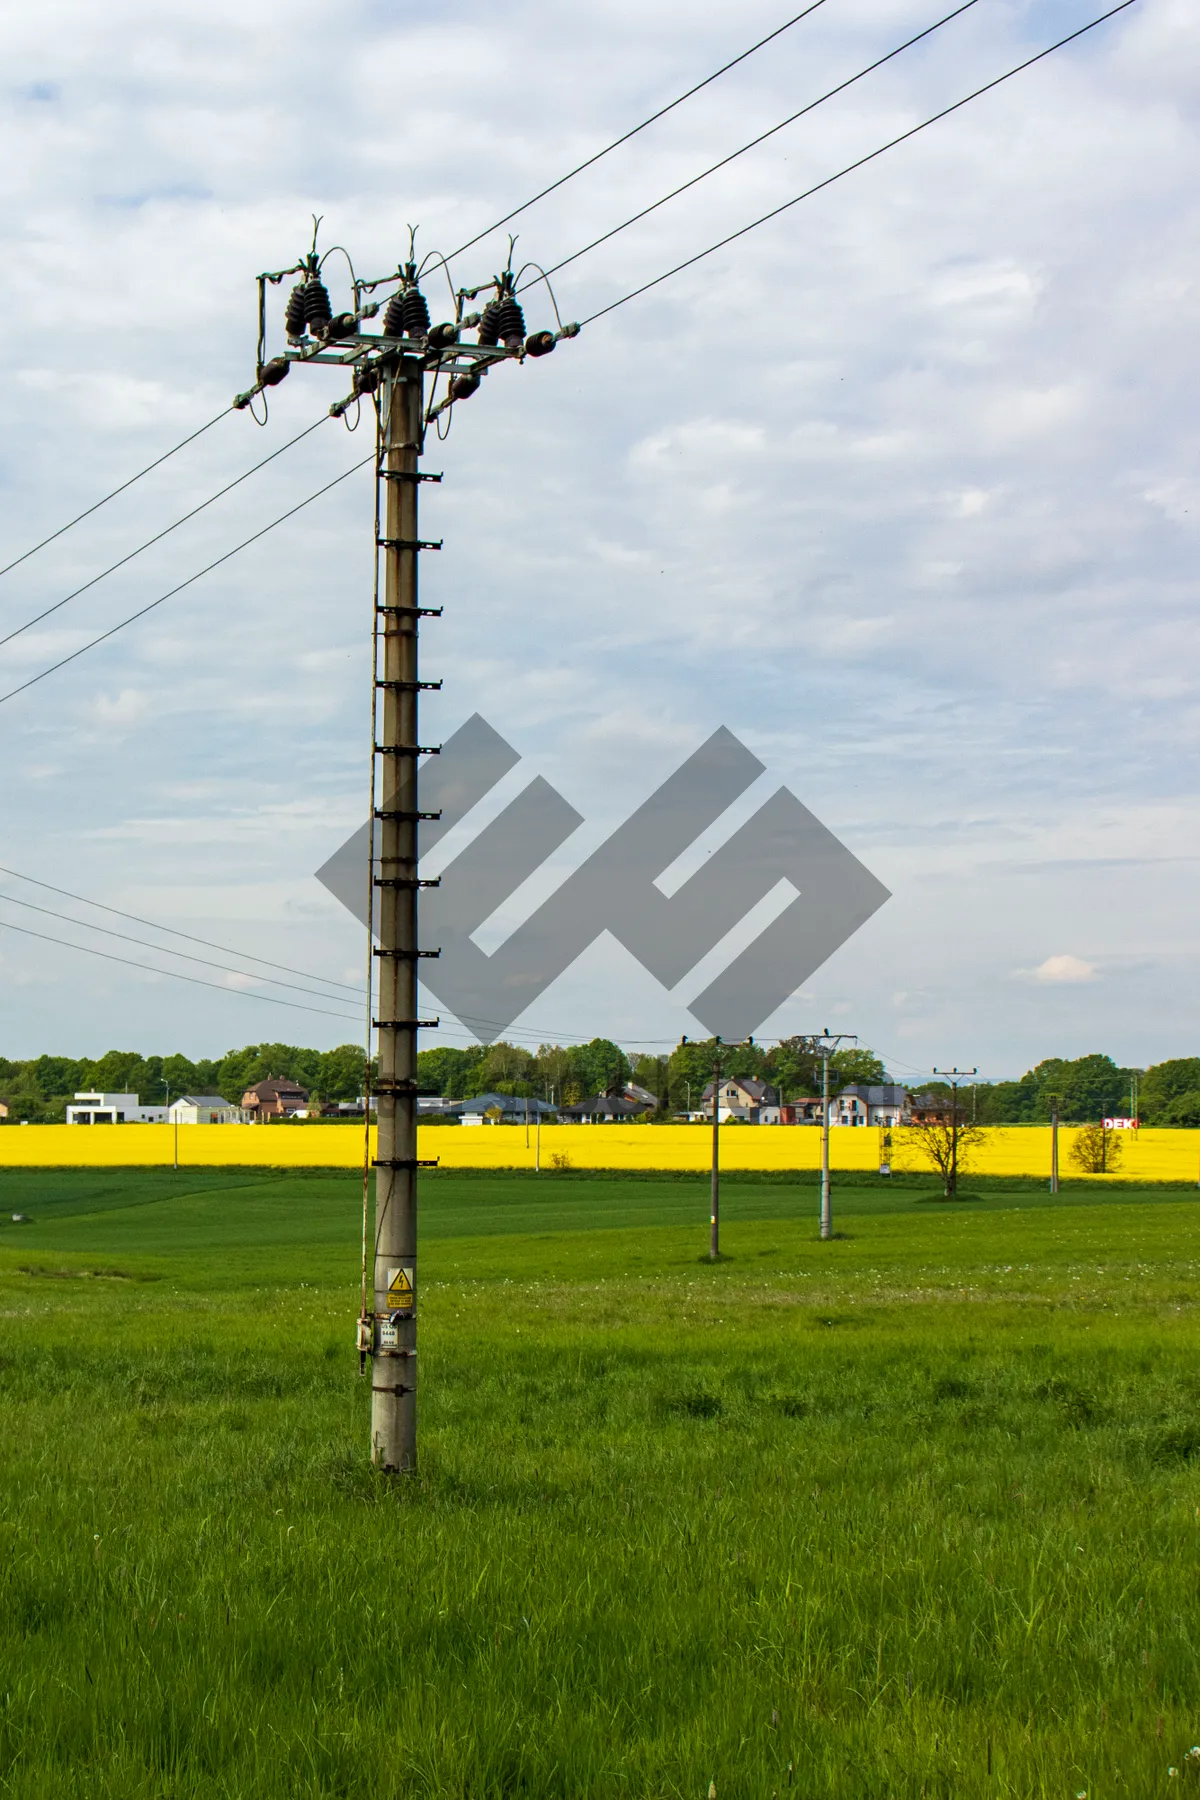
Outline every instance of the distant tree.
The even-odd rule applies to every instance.
[[[883,1083],[886,1079],[885,1067],[880,1058],[868,1048],[851,1046],[835,1052],[831,1058],[831,1083],[839,1087],[856,1084],[870,1085]]]
[[[1200,1058],[1193,1057],[1169,1060],[1149,1067],[1140,1081],[1139,1114],[1149,1124],[1183,1123],[1181,1119],[1172,1116],[1177,1103],[1200,1091]]]
[[[665,1115],[669,1110],[668,1058],[643,1055],[636,1057],[632,1070],[632,1080],[655,1095],[658,1103],[656,1110],[659,1115]]]
[[[417,1074],[420,1085],[439,1095],[454,1099],[467,1098],[483,1090],[481,1075],[484,1051],[481,1046],[463,1049],[444,1046],[418,1052]]]
[[[629,1079],[629,1063],[621,1049],[609,1039],[595,1038],[586,1044],[568,1047],[567,1072],[562,1084],[561,1100],[573,1102],[604,1092],[610,1087]]]
[[[356,1100],[363,1092],[365,1068],[363,1046],[354,1044],[346,1044],[320,1054],[316,1085],[323,1100],[330,1101]]]
[[[533,1081],[536,1060],[526,1049],[501,1040],[487,1048],[481,1067],[481,1080],[485,1090],[520,1095],[534,1092]]]
[[[1045,1122],[1050,1116],[1053,1096],[1057,1094],[1060,1118],[1069,1122],[1097,1121],[1107,1115],[1122,1114],[1128,1111],[1131,1079],[1141,1071],[1120,1067],[1108,1056],[1095,1053],[1072,1060],[1054,1058],[1039,1063],[1032,1072],[1038,1091],[1034,1114],[1038,1121]]]
[[[169,1083],[172,1099],[181,1093],[192,1092],[199,1093],[205,1091],[206,1085],[200,1078],[197,1065],[177,1052],[162,1059],[160,1065],[160,1083]],[[144,1095],[143,1099],[149,1104],[157,1103],[157,1096]]]
[[[914,1146],[920,1155],[942,1178],[945,1198],[955,1198],[958,1178],[969,1171],[975,1152],[984,1140],[984,1129],[970,1118],[970,1101],[960,1088],[956,1096],[952,1089],[944,1088],[938,1096],[940,1108],[937,1113],[912,1122],[906,1129],[908,1142]]]
[[[1124,1153],[1124,1145],[1121,1135],[1100,1122],[1087,1125],[1077,1133],[1068,1153],[1070,1162],[1083,1173],[1098,1174],[1113,1172],[1119,1165]]]
[[[571,1078],[571,1059],[568,1050],[559,1045],[543,1044],[538,1049],[536,1060],[536,1079],[543,1099],[563,1102],[565,1089]]]
[[[1019,1081],[1005,1081],[979,1085],[975,1090],[976,1119],[979,1123],[990,1125],[1032,1123],[1035,1118],[1038,1099],[1038,1085],[1032,1074],[1027,1074]]]
[[[1159,1109],[1154,1119],[1155,1123],[1172,1127],[1195,1129],[1200,1127],[1200,1088],[1176,1096],[1166,1106]]]

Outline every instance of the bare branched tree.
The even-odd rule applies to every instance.
[[[984,1140],[984,1128],[971,1121],[969,1110],[956,1093],[946,1095],[944,1103],[924,1111],[913,1119],[908,1129],[908,1140],[928,1164],[942,1176],[944,1197],[952,1199],[956,1196],[958,1176],[969,1169],[973,1153]]]

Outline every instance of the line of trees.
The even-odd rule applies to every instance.
[[[213,1060],[112,1050],[97,1059],[45,1056],[23,1061],[0,1058],[0,1091],[12,1121],[49,1122],[60,1118],[76,1090],[136,1092],[147,1105],[181,1093],[218,1093],[235,1103],[246,1089],[268,1076],[290,1076],[322,1101],[351,1100],[363,1092],[363,1050],[347,1044],[326,1052],[277,1042],[244,1046]],[[468,1048],[434,1047],[418,1055],[421,1086],[455,1100],[490,1091],[571,1104],[632,1079],[657,1097],[659,1117],[697,1108],[712,1068],[715,1044],[711,1039],[680,1044],[664,1055],[636,1054],[600,1037],[579,1045],[544,1044],[535,1051],[506,1042]],[[1063,1123],[1089,1124],[1130,1110],[1132,1085],[1136,1084],[1138,1114],[1147,1125],[1200,1127],[1200,1057],[1167,1060],[1142,1070],[1117,1065],[1109,1056],[1094,1054],[1075,1059],[1047,1058],[1019,1079],[959,1089],[963,1118],[982,1125],[1046,1123],[1056,1103]],[[766,1048],[752,1043],[722,1047],[722,1066],[727,1074],[759,1077],[782,1091],[784,1100],[820,1093],[821,1065],[807,1038],[793,1037]],[[847,1047],[830,1059],[833,1091],[852,1083],[877,1083],[887,1079],[881,1059],[866,1047]],[[942,1083],[905,1083],[920,1093],[945,1094]]]
[[[135,1092],[146,1105],[163,1104],[167,1093],[219,1094],[236,1103],[248,1087],[271,1076],[286,1076],[299,1082],[320,1100],[350,1100],[363,1093],[364,1060],[361,1046],[346,1045],[327,1051],[269,1042],[230,1051],[220,1058],[192,1060],[181,1054],[163,1056],[113,1050],[96,1059],[45,1056],[23,1061],[0,1058],[0,1096],[9,1107],[9,1122],[61,1122],[67,1104],[77,1091]]]
[[[418,1054],[418,1074],[423,1086],[450,1099],[466,1098],[482,1092],[495,1092],[572,1104],[632,1080],[656,1097],[660,1117],[699,1107],[704,1087],[710,1081],[716,1040],[701,1040],[676,1046],[669,1055],[629,1054],[611,1040],[597,1037],[585,1045],[543,1045],[535,1052],[504,1042],[469,1049],[435,1048]],[[806,1038],[791,1038],[766,1049],[752,1043],[721,1048],[722,1069],[726,1074],[758,1077],[783,1090],[785,1099],[820,1091],[820,1064]],[[832,1058],[831,1078],[837,1087],[856,1081],[877,1082],[885,1079],[882,1061],[869,1050],[850,1048]]]
[[[1143,1069],[1120,1066],[1107,1055],[1091,1054],[1072,1060],[1054,1058],[1043,1061],[1016,1081],[999,1082],[964,1090],[969,1115],[982,1124],[1021,1124],[1048,1123],[1055,1104],[1063,1123],[1089,1124],[1110,1116],[1128,1116],[1132,1107],[1146,1125],[1200,1127],[1200,1057],[1171,1059]],[[945,1092],[939,1083],[922,1084],[922,1092]]]

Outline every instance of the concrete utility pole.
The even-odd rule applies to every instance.
[[[709,1260],[715,1262],[719,1259],[719,1094],[721,1077],[720,1038],[716,1037],[714,1042],[717,1047],[712,1064],[713,1078],[712,1155],[711,1166],[710,1243]]]
[[[418,679],[418,625],[432,611],[418,604],[418,553],[437,547],[418,538],[419,484],[442,479],[420,471],[426,425],[479,392],[489,369],[543,357],[581,328],[573,323],[527,335],[511,262],[500,275],[454,293],[454,320],[432,326],[414,259],[378,280],[362,281],[351,270],[353,310],[334,315],[317,251],[315,221],[312,249],[289,269],[259,275],[256,381],[233,405],[250,410],[296,366],[333,365],[352,378],[351,393],[328,409],[338,419],[365,403],[378,413],[377,516],[381,521],[382,584],[376,603],[372,761],[371,918],[379,964],[377,1033],[378,1057],[373,1271],[364,1210],[363,1309],[358,1325],[359,1360],[372,1368],[371,1455],[376,1466],[388,1473],[412,1473],[417,1457],[417,1169],[417,1155],[417,1030],[438,1024],[417,1019],[418,959],[439,953],[418,947],[418,890],[437,883],[419,879],[419,823],[438,816],[418,809],[418,695],[433,684]],[[287,349],[267,359],[267,290],[296,275],[285,313]],[[465,302],[491,294],[481,312],[465,314]],[[386,304],[371,297],[381,288],[395,288]],[[366,328],[382,309],[381,332]],[[444,398],[434,404],[437,383],[445,379]],[[426,406],[426,374],[434,386]]]
[[[1059,1100],[1057,1095],[1050,1095],[1051,1109],[1051,1155],[1050,1194],[1059,1193]]]
[[[376,812],[379,833],[378,914],[379,997],[375,1219],[374,1307],[377,1329],[373,1348],[371,1441],[373,1462],[387,1472],[411,1472],[416,1466],[417,1320],[417,969],[418,821],[418,653],[419,455],[423,432],[423,368],[419,359],[406,355],[385,375],[381,391],[384,500],[384,583],[379,625],[382,666],[375,671],[382,733],[375,750],[382,764],[382,805]]]
[[[952,1093],[951,1152],[951,1164],[947,1184],[947,1193],[950,1198],[955,1197],[957,1192],[959,1118],[957,1094],[959,1082],[968,1076],[975,1077],[978,1072],[977,1067],[970,1070],[960,1070],[956,1067],[950,1071],[934,1069],[933,1074],[950,1081]]]
[[[857,1042],[856,1034],[832,1034],[827,1030],[813,1041],[813,1048],[822,1059],[822,1166],[820,1216],[820,1238],[827,1241],[834,1237],[832,1214],[830,1163],[830,1060],[841,1041]]]

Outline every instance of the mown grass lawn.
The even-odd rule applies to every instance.
[[[4,1796],[587,1796],[897,1796],[1146,1796],[1200,1789],[1187,1749],[1200,1738],[1200,1422],[1196,1199],[1186,1191],[1040,1193],[1015,1186],[954,1207],[927,1203],[928,1184],[839,1191],[837,1241],[816,1241],[814,1187],[743,1179],[724,1188],[724,1262],[707,1264],[707,1194],[703,1181],[435,1176],[423,1199],[421,1474],[389,1484],[368,1469],[367,1395],[354,1356],[360,1193],[353,1176],[212,1172],[6,1173],[0,1205],[35,1222],[0,1227],[0,1786]]]

